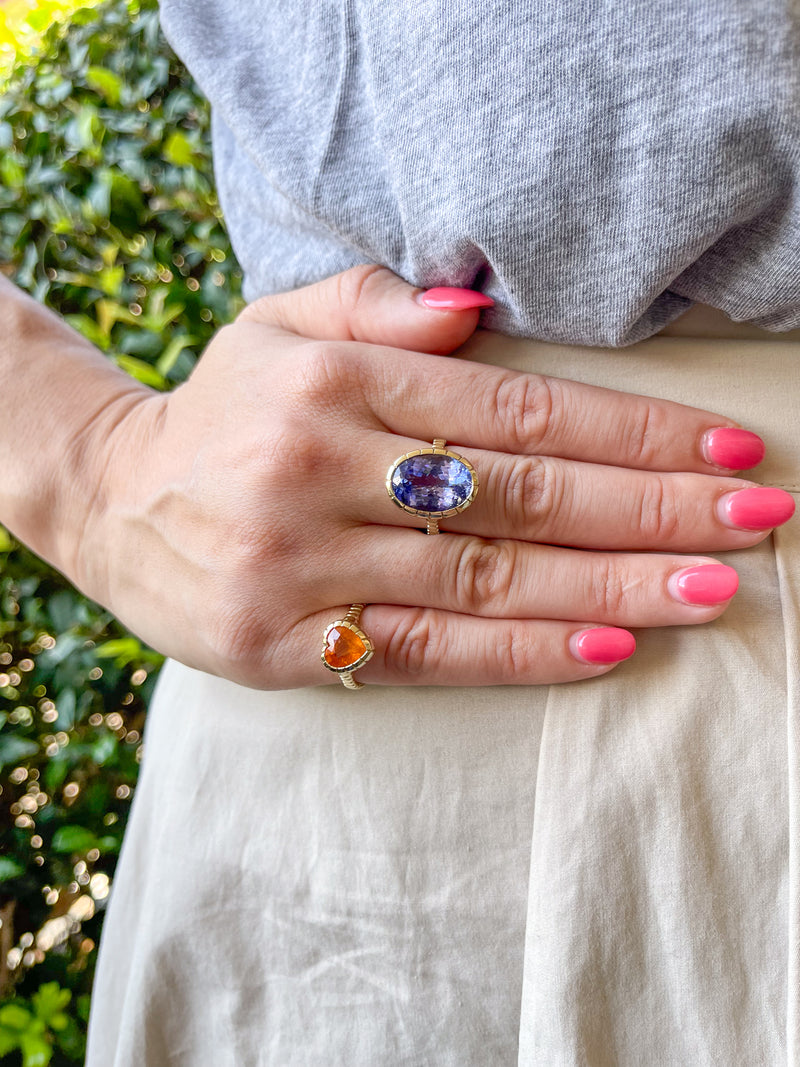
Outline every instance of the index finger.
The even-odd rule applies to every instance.
[[[726,417],[671,401],[627,393],[554,377],[401,350],[355,344],[350,357],[358,361],[359,388],[384,428],[401,435],[427,441],[439,436],[451,443],[521,455],[545,455],[644,470],[713,473],[750,469],[764,458],[763,440]]]

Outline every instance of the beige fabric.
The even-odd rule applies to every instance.
[[[638,655],[603,679],[547,689],[366,689],[355,695],[338,687],[269,694],[249,691],[170,663],[147,721],[145,762],[104,932],[93,1009],[88,1067],[300,1067],[404,1065],[446,1067],[800,1064],[797,1005],[800,928],[797,875],[799,538],[797,521],[751,552],[729,554],[741,577],[741,592],[722,620],[701,628],[640,631]],[[798,493],[800,342],[763,337],[727,341],[667,336],[617,351],[568,348],[483,335],[464,355],[671,398],[725,412],[766,437],[769,454],[758,478]]]

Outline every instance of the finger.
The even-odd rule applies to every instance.
[[[356,672],[355,677],[364,684],[467,686],[552,684],[590,678],[605,674],[635,651],[635,639],[628,631],[615,628],[593,628],[574,622],[515,620],[485,620],[448,612],[374,604],[366,607],[359,623],[376,648],[371,660]],[[341,684],[333,673],[322,666],[320,653],[326,628],[347,611],[346,607],[312,616],[297,626],[274,656],[269,670],[280,675],[293,674],[296,685]],[[299,648],[307,650],[302,657],[297,657]]]
[[[697,474],[650,472],[536,456],[520,457],[463,450],[463,454],[481,474],[478,496],[465,513],[441,521],[440,529],[492,538],[499,537],[589,549],[694,552],[726,551],[753,546],[768,536],[769,529],[786,521],[794,511],[793,497],[780,489],[768,490],[740,480]],[[391,515],[392,499],[376,513],[376,499],[382,495],[376,491],[369,506],[374,520],[420,528],[421,519],[393,507],[400,517]]]
[[[453,295],[461,297],[459,308],[444,308],[441,300],[434,306],[427,306],[418,299],[425,291],[413,287],[386,268],[373,265],[364,265],[292,292],[262,297],[248,306],[240,317],[311,339],[334,341],[357,341],[434,354],[448,354],[468,340],[478,324],[481,308],[466,306],[465,298],[478,299],[484,307],[492,302],[469,290],[447,290]]]
[[[428,442],[435,437],[445,438],[450,447],[466,446],[521,455],[545,455],[647,470],[711,473],[752,467],[763,458],[764,445],[757,435],[737,427],[723,416],[665,400],[635,395],[555,378],[456,360],[435,360],[423,354],[407,352],[401,357],[396,351],[374,346],[366,350],[355,346],[343,351],[325,353],[334,362],[339,358],[382,427],[407,438]]]
[[[308,347],[307,359],[323,364],[325,381],[351,382],[352,389],[341,389],[341,396],[352,410],[353,393],[364,400],[381,425],[395,433],[425,441],[440,436],[454,443],[518,454],[543,454],[643,469],[711,472],[750,469],[764,457],[763,441],[725,417],[675,403],[466,361],[434,359],[429,353],[452,352],[471,335],[478,321],[479,310],[431,310],[415,299],[421,293],[384,268],[365,265],[300,290],[262,298],[247,307],[239,318],[264,327],[267,336],[330,342],[329,348]],[[258,334],[252,344],[260,350],[265,342]]]
[[[432,537],[395,528],[364,527],[351,537],[348,557],[337,573],[309,577],[309,590],[315,583],[329,601],[346,600],[427,607],[487,618],[581,620],[621,627],[679,625],[707,622],[722,613],[738,585],[734,570],[709,557],[645,553],[593,552],[531,544],[511,539],[490,540],[450,533]]]
[[[520,457],[461,448],[458,453],[474,467],[479,489],[469,509],[440,521],[440,530],[493,538],[500,537],[593,549],[692,552],[726,551],[756,545],[776,526],[787,520],[795,510],[793,496],[779,489],[767,489],[738,479],[690,473],[650,472],[538,456]],[[346,471],[348,462],[357,456],[358,474],[343,477],[348,489],[342,499],[350,505],[349,518],[359,522],[424,529],[425,519],[401,509],[389,487],[397,456],[391,451],[404,447],[412,454],[422,443],[377,433],[364,437],[356,450],[343,441],[341,455],[334,460],[337,471]],[[424,478],[420,476],[421,501],[428,498]]]

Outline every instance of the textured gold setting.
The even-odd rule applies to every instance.
[[[342,619],[336,620],[326,627],[323,637],[323,647],[321,655],[323,666],[337,675],[346,688],[355,690],[365,687],[362,683],[353,678],[353,672],[365,665],[372,657],[374,653],[374,646],[370,638],[358,625],[365,604],[353,604]],[[363,644],[363,652],[353,661],[340,666],[336,666],[329,662],[329,658],[336,658],[331,652],[329,639],[335,629],[340,632],[343,628],[349,631]]]
[[[391,465],[387,474],[385,484],[390,499],[405,512],[426,519],[426,533],[430,535],[440,534],[439,523],[442,519],[453,516],[467,509],[475,499],[479,486],[478,474],[473,465],[460,454],[446,448],[446,439],[436,438],[430,447],[410,451],[397,458]],[[457,460],[469,471],[472,479],[472,488],[468,497],[458,507],[435,513],[435,519],[432,512],[412,508],[400,501],[393,492],[392,478],[397,467],[405,461],[421,455],[441,455]]]

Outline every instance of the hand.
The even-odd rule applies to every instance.
[[[595,627],[641,627],[706,622],[721,614],[735,589],[735,574],[700,553],[753,546],[791,512],[791,498],[777,490],[747,490],[706,458],[713,429],[733,425],[722,417],[670,403],[428,354],[454,351],[474,331],[478,312],[428,310],[414,300],[415,291],[386,270],[364,267],[293,293],[260,299],[214,338],[189,381],[170,394],[141,396],[93,446],[99,490],[75,567],[78,584],[156,648],[190,665],[260,689],[339,683],[320,663],[323,630],[353,602],[367,603],[361,623],[376,645],[376,654],[357,676],[366,683],[457,685],[559,682],[606,673],[614,664],[585,662],[608,654]],[[388,467],[401,453],[430,444],[436,435],[475,464],[481,489],[470,509],[442,523],[442,537],[417,533],[421,521],[395,507],[383,485]],[[766,507],[741,530],[742,510],[760,500]]]

